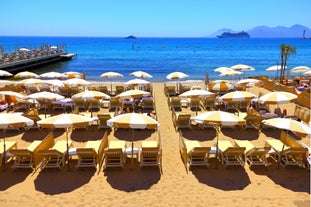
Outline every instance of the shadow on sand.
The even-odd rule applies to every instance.
[[[10,167],[12,166],[7,165],[5,169],[3,165],[0,174],[0,181],[1,179],[0,186],[0,191],[4,191],[9,188],[15,185],[23,182],[26,178],[28,176],[31,174],[31,171],[27,169],[15,170]]]
[[[226,168],[224,168],[219,162],[219,166],[217,169],[212,165],[207,169],[204,167],[192,168],[190,172],[194,174],[198,181],[209,186],[226,191],[235,190],[242,190],[246,187],[251,183],[248,175],[243,167],[239,166],[230,166]]]
[[[52,195],[70,192],[88,183],[92,177],[95,173],[95,170],[79,171],[71,172],[67,172],[67,168],[65,166],[60,173],[57,169],[47,169],[43,171],[39,172],[38,176],[37,177],[34,181],[35,189],[46,194]]]
[[[297,166],[291,166],[281,167],[278,169],[277,165],[279,164],[275,163],[274,164],[270,166],[267,170],[263,170],[262,168],[256,169],[252,169],[256,174],[261,175],[265,175],[269,178],[276,184],[293,191],[296,192],[305,192],[309,193],[310,191],[310,173],[307,169],[301,168]]]
[[[134,192],[138,190],[146,190],[150,188],[154,185],[157,184],[160,179],[161,176],[159,168],[155,167],[150,167],[140,168],[137,162],[134,162],[133,166],[131,166],[131,162],[127,162],[124,168],[123,169],[117,168],[109,168],[105,169],[104,175],[107,176],[107,181],[111,186],[112,188],[120,190],[127,192]]]

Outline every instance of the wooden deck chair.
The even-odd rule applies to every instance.
[[[181,99],[178,97],[171,97],[170,100],[170,107],[176,109],[177,108],[182,109]]]
[[[176,87],[174,86],[167,86],[165,87],[166,93],[166,95],[169,96],[175,96],[176,94]]]
[[[10,150],[12,149],[16,149],[17,147],[17,142],[13,141],[7,141],[5,142],[6,150],[4,153],[4,149],[3,144],[4,143],[0,142],[0,167],[2,166],[3,162],[7,162],[7,160],[11,157],[6,156],[6,157],[3,155],[7,155]],[[4,156],[7,159],[5,160],[4,161]],[[5,153],[7,154],[4,154]]]
[[[139,151],[139,155],[140,167],[147,166],[157,166],[161,169],[159,170],[162,171],[162,151],[161,140],[160,135],[157,141],[142,141],[140,150]]]
[[[38,110],[37,108],[32,108],[34,109],[29,110],[21,115],[25,117],[26,117],[34,121],[34,124],[30,126],[27,126],[26,129],[37,128],[38,128],[37,121],[40,121],[41,119],[39,115]]]
[[[268,152],[269,152],[271,148],[269,147],[255,147],[250,141],[246,140],[235,140],[235,144],[239,147],[245,147],[246,151],[245,149],[244,159],[245,161],[250,167],[254,165],[263,165],[267,167],[269,164],[267,158]]]
[[[153,109],[154,107],[154,100],[150,98],[144,98],[146,99],[143,98],[141,102],[142,106],[142,108],[147,109]]]
[[[182,135],[180,131],[179,142],[179,147],[181,156],[184,164],[187,170],[192,166],[204,166],[208,167],[209,165],[209,159],[210,147],[202,147],[200,143],[198,141],[194,140],[186,140]]]
[[[86,104],[84,100],[85,99],[79,98],[75,99],[73,99],[74,107],[76,108],[77,106],[80,110],[81,109],[85,110],[86,108]]]
[[[106,94],[110,94],[109,93],[107,86],[101,85],[99,86],[98,86],[97,90]]]
[[[67,141],[65,140],[60,140],[56,142],[56,143],[53,147],[46,150],[40,150],[39,153],[43,158],[40,167],[43,171],[44,168],[57,168],[61,169],[64,165],[65,163],[65,159],[67,151]],[[70,140],[68,143],[69,148],[72,144],[72,143]]]
[[[69,92],[70,92],[70,96],[72,96],[80,92],[80,91],[79,87],[70,87]]]
[[[21,149],[11,149],[9,152],[11,153],[14,160],[13,168],[33,168],[40,164],[43,158],[39,153],[40,150],[46,150],[53,146],[54,144],[54,135],[51,131],[43,140],[36,140],[31,143],[27,148]]]
[[[108,105],[109,110],[111,110],[115,109],[121,105],[120,99],[116,97],[111,97],[109,100],[109,105],[108,103],[109,107]]]
[[[104,161],[103,159],[104,165],[104,169],[106,169],[108,167],[122,167],[123,169],[126,159],[125,151],[126,147],[126,143],[125,141],[117,140],[118,141],[113,140],[115,141],[110,141],[108,146],[109,147],[105,148],[104,157]],[[108,141],[108,138],[107,139]]]
[[[40,92],[46,91],[47,92],[52,92],[51,88],[49,86],[45,85],[39,87]]]
[[[207,97],[209,98],[204,98],[202,101],[202,103],[205,109],[208,110],[215,109],[215,98],[213,98]]]
[[[116,85],[115,88],[116,88],[115,95],[117,95],[123,92],[124,92],[125,88],[123,85]]]
[[[107,120],[111,119],[112,118],[110,114],[108,113],[100,113],[102,114],[97,114],[98,120],[98,129],[104,128],[105,129],[109,128],[111,127],[107,126]]]
[[[254,128],[258,130],[260,130],[260,129],[262,118],[260,115],[245,115],[247,116],[243,118],[246,120],[245,128]]]
[[[35,93],[40,92],[38,88],[34,86],[28,86],[30,87],[26,87],[28,88],[26,89],[28,94],[32,94]]]
[[[97,165],[99,165],[99,169],[100,171],[102,160],[104,155],[104,151],[107,146],[108,139],[108,135],[107,132],[106,132],[101,140],[96,140],[88,141],[85,146],[86,147],[81,148],[77,148],[76,153],[77,151],[78,161],[77,168],[84,167],[92,167],[97,168]]]
[[[70,92],[69,88],[65,87],[61,87],[57,88],[59,89],[59,94],[66,97],[70,96]]]
[[[200,111],[201,109],[201,102],[199,98],[190,98],[189,104],[189,108],[192,110]]]
[[[100,110],[101,106],[100,100],[98,99],[91,99],[86,102],[86,103],[88,106],[89,110],[93,109],[97,109]]]
[[[227,167],[229,165],[237,165],[244,166],[244,162],[243,158],[246,148],[244,147],[234,147],[231,143],[230,141],[218,141],[218,145],[220,152],[220,158],[224,167]]]
[[[186,128],[191,129],[191,114],[176,114],[176,115],[173,121],[175,128],[176,131],[182,128]]]
[[[283,151],[281,155],[281,163],[282,167],[284,167],[288,165],[296,165],[300,167],[305,167],[306,159],[306,153],[309,151],[305,148],[297,147],[291,147],[288,149]]]

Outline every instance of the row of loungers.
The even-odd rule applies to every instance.
[[[72,148],[72,141],[67,142],[63,140],[57,141],[55,144],[53,131],[51,132],[42,140],[37,140],[31,143],[27,148],[21,149],[17,148],[16,142],[8,141],[6,143],[6,152],[0,151],[1,159],[5,155],[14,161],[13,168],[27,168],[34,169],[41,168],[42,170],[46,168],[58,168],[60,169],[65,165],[66,161],[67,149],[69,153],[69,160],[76,156],[78,157],[76,168],[91,167],[97,168],[100,170],[103,165],[105,169],[108,167],[123,167],[129,154],[127,146],[125,141],[109,141],[107,131],[101,140],[88,141],[84,147],[78,148]],[[140,167],[147,166],[158,166],[161,171],[162,163],[162,158],[161,139],[160,138],[156,141],[142,141],[141,147],[136,155],[140,163]],[[5,162],[9,160],[6,158]]]
[[[295,140],[288,134],[282,131],[280,140],[266,140],[265,146],[258,147],[253,145],[249,140],[235,140],[234,143],[227,141],[218,141],[218,155],[217,157],[222,164],[226,167],[230,165],[244,166],[246,162],[250,167],[256,165],[264,166],[268,167],[270,164],[268,160],[269,157],[278,162],[284,167],[288,165],[296,165],[300,167],[305,167],[306,161],[306,154],[309,150]],[[184,164],[187,170],[194,166],[209,166],[209,159],[211,154],[216,154],[216,147],[206,147],[201,145],[199,141],[195,140],[189,140],[185,139],[179,130],[180,135],[179,142],[180,153]]]

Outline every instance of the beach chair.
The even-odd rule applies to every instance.
[[[11,153],[14,160],[13,168],[34,168],[39,164],[40,164],[43,158],[39,153],[40,150],[46,150],[50,148],[54,145],[54,135],[51,131],[43,140],[36,140],[31,143],[27,148],[21,149],[11,149],[9,152]]]
[[[157,141],[142,141],[140,150],[139,151],[139,155],[140,167],[147,166],[157,166],[159,167],[161,172],[162,172],[162,151],[161,140],[160,135]]]
[[[39,115],[38,110],[39,109],[35,108],[33,109],[32,109],[22,114],[22,116],[26,117],[32,120],[33,120],[34,124],[30,126],[27,126],[26,129],[39,128],[37,124],[37,121],[40,121],[41,119]]]
[[[96,109],[100,110],[101,106],[100,100],[98,99],[91,99],[89,100],[85,103],[89,106],[88,107],[89,110]]]
[[[103,159],[104,165],[104,169],[106,169],[108,167],[122,167],[123,169],[126,159],[125,151],[126,147],[126,142],[122,140],[113,140],[112,142],[111,140],[105,149],[104,156],[104,161]],[[107,138],[107,144],[108,142],[108,136]]]
[[[97,114],[98,120],[98,129],[105,128],[103,129],[108,129],[111,127],[107,126],[107,120],[111,119],[112,118],[110,114],[108,113],[100,113],[102,114]]]
[[[144,100],[144,97],[141,101],[142,108],[145,109],[153,109],[154,107],[154,100],[151,98],[145,98]]]
[[[179,108],[181,111],[182,107],[181,100],[179,97],[171,97],[170,100],[170,107],[175,109]]]
[[[211,148],[209,147],[202,147],[200,143],[201,142],[199,142],[195,140],[186,140],[182,135],[180,131],[179,142],[179,147],[181,156],[184,164],[187,170],[189,169],[190,171],[190,167],[195,166],[204,166],[208,167],[209,165],[209,157]]]
[[[246,115],[244,118],[246,122],[245,127],[246,128],[254,128],[258,130],[260,130],[262,118],[260,115]]]
[[[190,98],[189,104],[189,108],[192,110],[199,111],[201,111],[201,102],[199,98]]]
[[[53,147],[46,150],[40,150],[39,153],[43,158],[40,167],[42,170],[46,168],[57,168],[61,169],[63,167],[65,163],[65,159],[67,151],[67,141],[65,140],[60,140],[56,142],[56,143]],[[69,147],[73,144],[72,143],[70,140],[68,143],[68,147]]]
[[[202,101],[203,107],[207,110],[211,110],[215,109],[215,98],[213,98],[207,97],[209,98],[204,98]]]
[[[235,140],[235,145],[239,147],[245,147],[244,159],[245,161],[250,167],[254,165],[262,165],[267,167],[269,164],[267,158],[268,152],[269,152],[271,148],[269,147],[255,147],[250,141],[246,140]]]
[[[294,165],[301,167],[305,167],[306,161],[306,154],[309,150],[303,146],[299,143],[290,135],[283,131],[282,131],[280,135],[280,140],[266,140],[266,146],[270,146],[273,150],[271,153],[272,156],[275,160],[280,162],[281,166]]]
[[[45,85],[39,87],[40,92],[45,92],[43,91],[48,92],[52,92],[51,88],[49,86]]]
[[[69,88],[65,87],[60,87],[58,88],[59,90],[59,94],[63,96],[68,97],[70,95],[70,91]]]
[[[176,94],[176,87],[174,86],[166,86],[165,89],[166,95],[169,96],[175,96]]]
[[[106,94],[110,94],[109,93],[107,86],[99,85],[101,86],[98,86],[97,90]]]
[[[226,167],[229,165],[242,166],[244,166],[244,161],[243,159],[246,148],[244,147],[236,147],[232,145],[230,141],[218,141],[218,146],[220,154],[220,158],[223,165]]]
[[[72,96],[80,92],[80,89],[77,87],[70,87],[69,92],[70,92],[70,96]]]
[[[99,165],[99,170],[100,170],[105,148],[107,148],[108,144],[107,145],[108,139],[108,135],[106,131],[104,135],[101,140],[96,140],[88,141],[84,147],[82,148],[77,148],[76,151],[78,158],[77,168],[86,167],[92,167],[97,168],[97,165]]]
[[[111,110],[115,109],[121,105],[120,99],[117,97],[111,97],[109,101],[108,107],[110,111]]]
[[[28,94],[32,94],[35,93],[40,92],[38,88],[34,86],[28,86],[26,89]]]
[[[73,103],[75,108],[77,107],[77,108],[85,110],[86,108],[86,104],[84,100],[85,99],[79,98],[75,99],[73,99]]]
[[[125,87],[122,85],[116,85],[115,88],[116,88],[115,95],[117,95],[125,91]]]
[[[1,168],[2,164],[7,162],[10,157],[7,156],[8,152],[12,149],[17,148],[17,144],[16,141],[5,141],[5,152],[4,149],[3,142],[0,142],[0,166]],[[5,161],[4,159],[5,157]]]
[[[191,114],[178,114],[178,113],[174,116],[173,121],[175,128],[176,131],[182,128],[186,128],[191,129]]]

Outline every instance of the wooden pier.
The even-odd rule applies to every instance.
[[[5,70],[12,73],[18,72],[24,70],[26,70],[30,68],[38,67],[49,64],[57,62],[65,61],[69,60],[73,57],[77,55],[75,54],[59,53],[55,53],[57,54],[46,55],[38,57],[28,59],[17,61],[5,63],[0,64],[0,68],[1,70]]]

